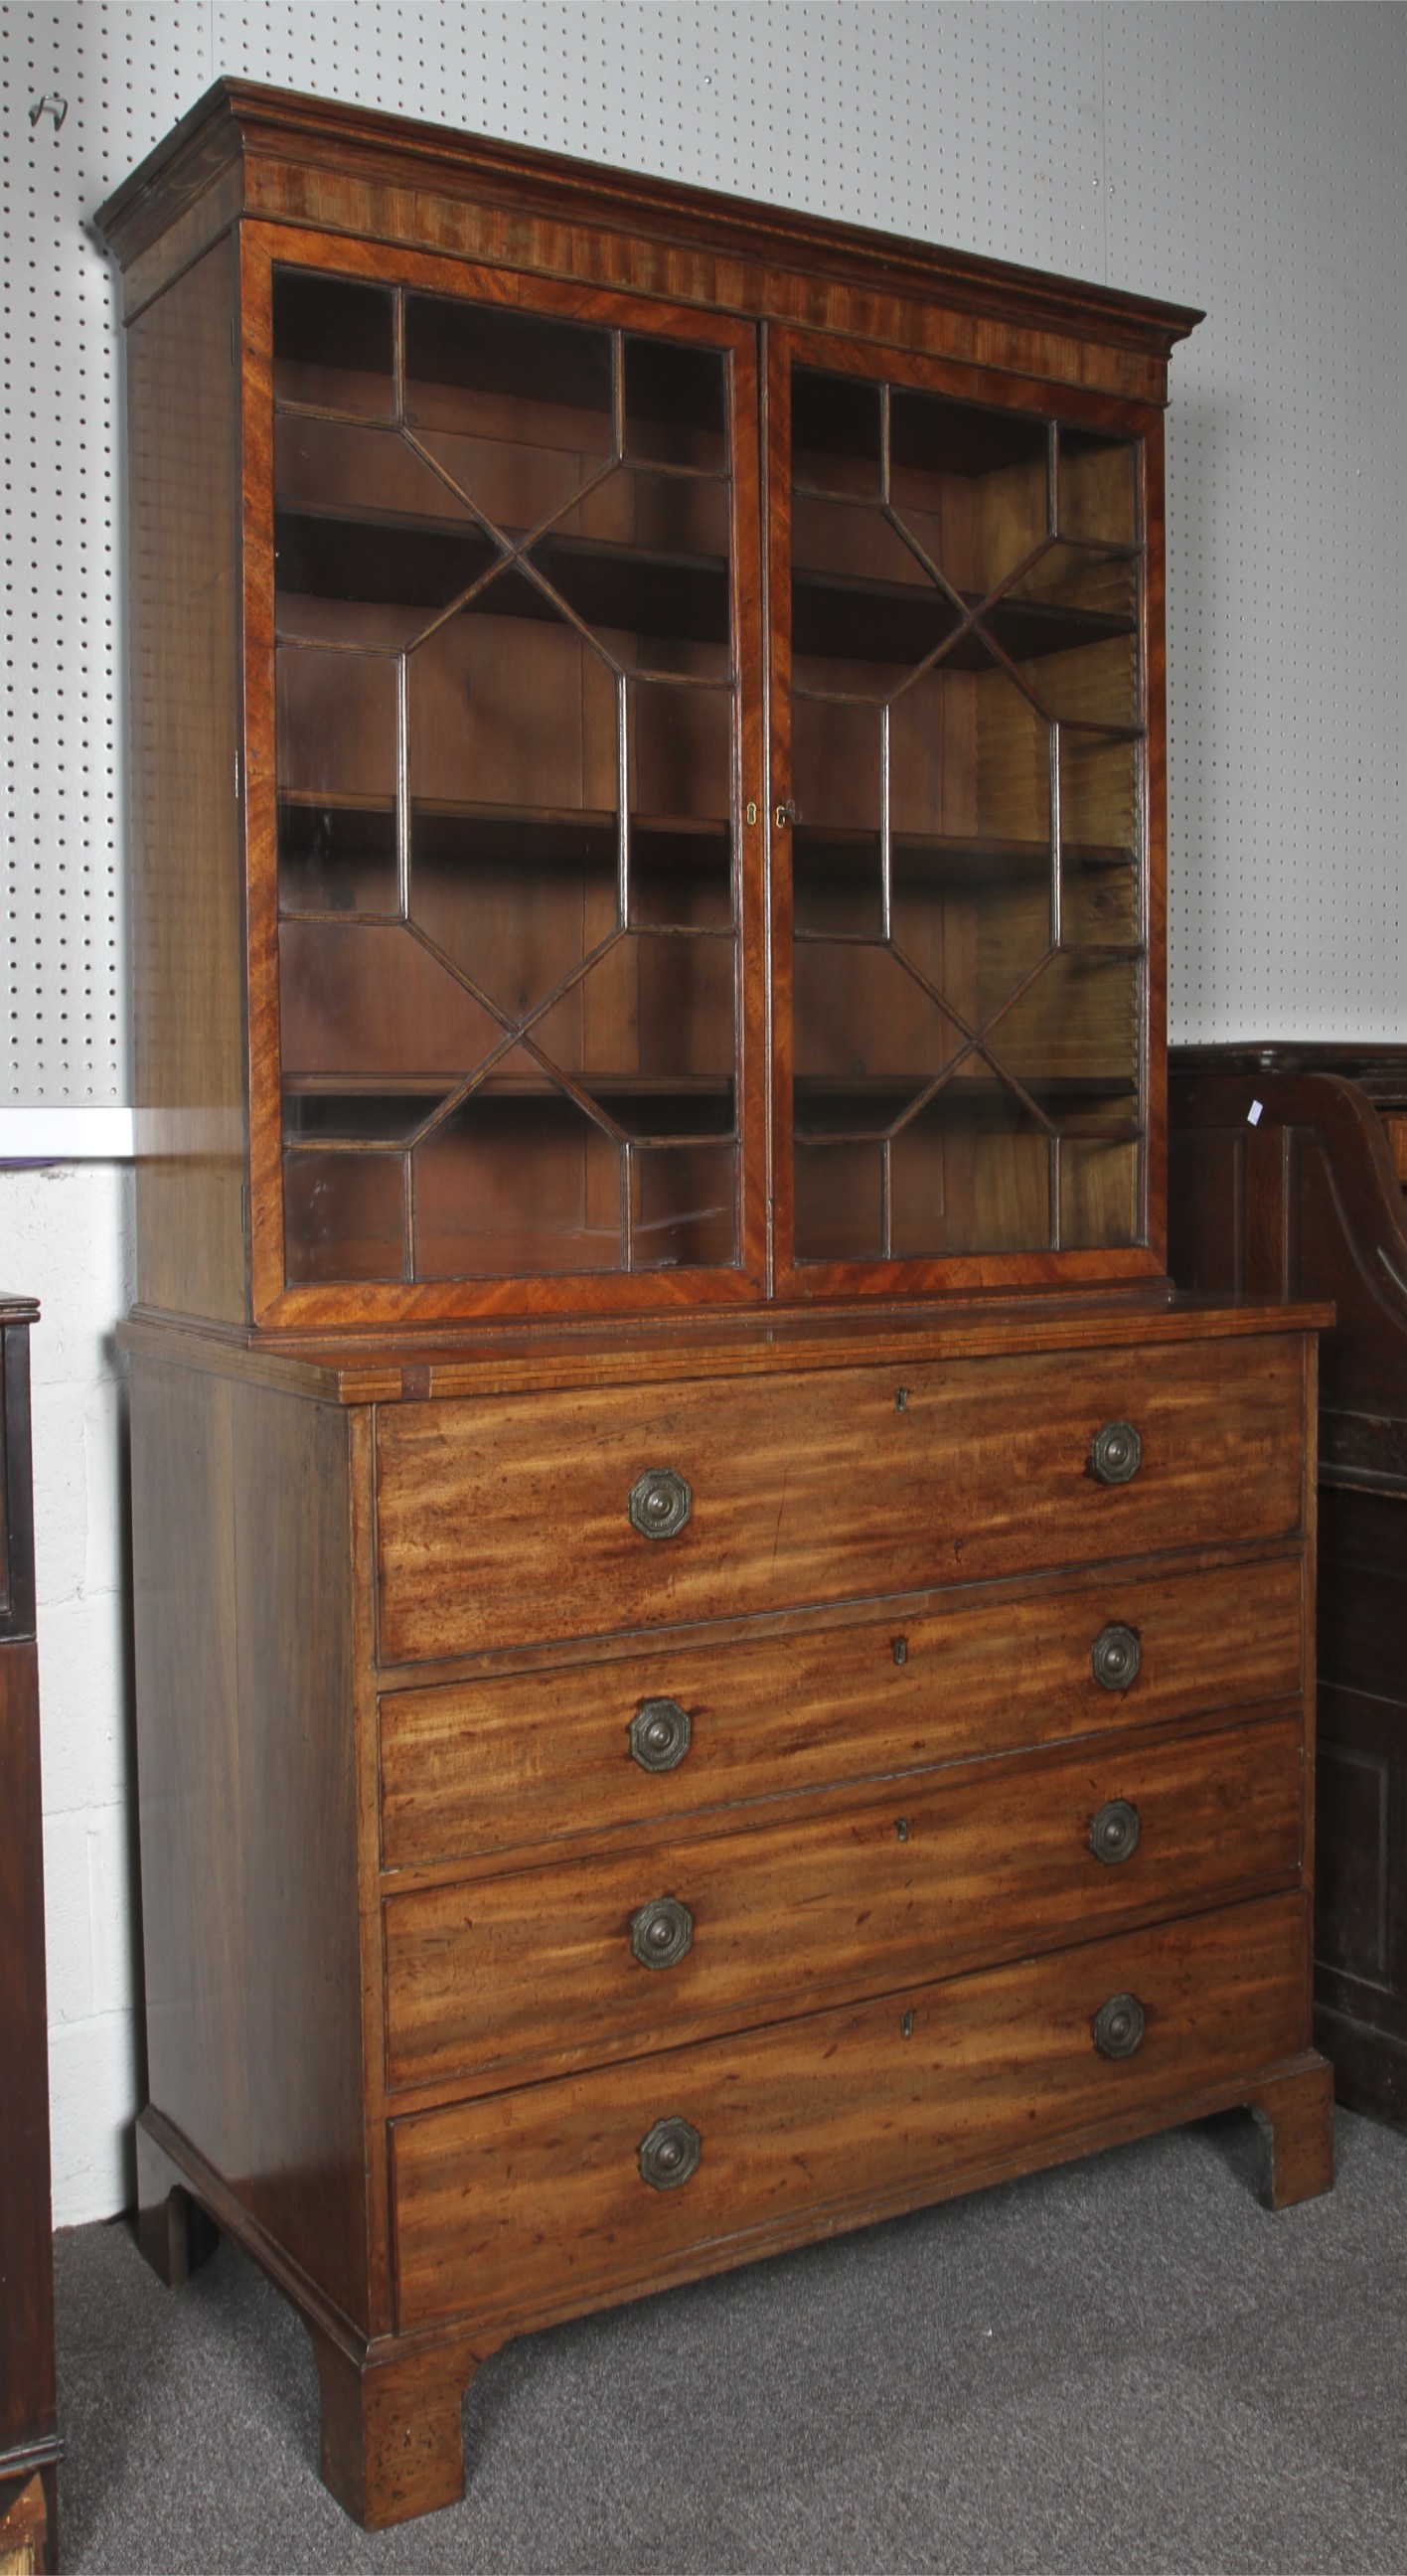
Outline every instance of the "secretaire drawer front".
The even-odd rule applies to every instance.
[[[382,1857],[393,1868],[472,1856],[766,1796],[823,1788],[970,1756],[1295,1696],[1300,1688],[1303,1568],[1299,1558],[1256,1562],[1156,1579],[1139,1567],[1026,1600],[982,1593],[931,1614],[873,1619],[787,1636],[642,1655],[476,1682],[386,1693],[381,1700]]]
[[[1275,1897],[773,2027],[406,2119],[393,2125],[393,2184],[400,2325],[411,2328],[450,2318],[569,2311],[674,2270],[719,2268],[767,2241],[819,2233],[855,2210],[921,2199],[1012,2158],[1029,2161],[1103,2122],[1154,2125],[1163,2105],[1243,2080],[1304,2047],[1305,1919],[1301,1898]]]
[[[389,2074],[393,2087],[656,2048],[836,1997],[953,1973],[962,1966],[1088,1938],[1113,1924],[1249,1891],[1298,1870],[1302,1853],[1299,1722],[1283,1718],[1194,1736],[1082,1748],[1077,1756],[959,1768],[859,1808],[831,1801],[807,1822],[644,1846],[628,1856],[570,1862],[392,1896],[385,1905]]]
[[[1301,1511],[1302,1372],[1298,1342],[1281,1339],[1052,1353],[682,1384],[379,1407],[376,1486],[383,1662],[708,1619],[1222,1541],[1270,1539],[1297,1527]]]

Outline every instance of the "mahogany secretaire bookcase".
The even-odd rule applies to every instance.
[[[1281,2202],[1328,2181],[1329,2071],[1309,2047],[1306,1689],[1315,1309],[1177,1303],[1165,1277],[1162,421],[1169,350],[1199,317],[1137,298],[238,82],[220,82],[103,210],[128,314],[141,1300],[130,1321],[149,2104],[139,2127],[143,2238],[174,2277],[201,2212],[249,2249],[307,2320],[322,2376],[324,2476],[354,2515],[383,2525],[461,2491],[461,2394],[478,2360],[515,2332],[1225,2105],[1261,2109]]]

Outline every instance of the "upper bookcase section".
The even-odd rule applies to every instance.
[[[1152,1286],[1164,1277],[1162,427],[1169,351],[1199,317],[1143,299],[318,101],[222,82],[101,212],[127,284],[140,1299],[160,1310],[283,1333],[784,1303]]]

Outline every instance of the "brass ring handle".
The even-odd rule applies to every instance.
[[[677,2189],[691,2178],[700,2161],[701,2139],[697,2130],[683,2117],[675,2115],[656,2121],[640,2144],[637,2157],[642,2180],[657,2190]]]
[[[690,1750],[692,1735],[691,1719],[688,1712],[673,1698],[660,1697],[644,1701],[631,1721],[628,1731],[630,1756],[640,1768],[651,1773],[668,1773],[681,1763]]]
[[[1116,1865],[1126,1861],[1137,1847],[1141,1832],[1141,1822],[1136,1807],[1127,1800],[1112,1800],[1103,1805],[1093,1819],[1089,1833],[1089,1847],[1096,1859],[1107,1865]]]
[[[1089,1462],[1091,1472],[1096,1480],[1107,1485],[1127,1483],[1138,1472],[1142,1457],[1141,1437],[1136,1427],[1125,1420],[1105,1423],[1096,1433],[1092,1441]]]
[[[1116,2061],[1133,2056],[1141,2045],[1145,2034],[1146,2018],[1143,2006],[1131,1993],[1120,1993],[1108,1998],[1095,2016],[1092,2027],[1095,2047],[1108,2059]]]
[[[676,1469],[667,1468],[648,1468],[635,1480],[628,1497],[628,1513],[631,1524],[640,1535],[652,1541],[672,1538],[684,1527],[690,1517],[692,1496],[688,1482]]]
[[[1110,1692],[1128,1689],[1138,1675],[1141,1665],[1141,1647],[1137,1634],[1124,1623],[1110,1623],[1104,1627],[1095,1641],[1091,1653],[1091,1667],[1095,1680]]]
[[[630,1948],[636,1960],[647,1969],[660,1970],[672,1967],[685,1956],[692,1944],[693,1918],[687,1904],[666,1895],[637,1909],[630,1923]]]

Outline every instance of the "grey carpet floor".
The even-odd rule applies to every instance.
[[[463,2505],[380,2536],[356,2530],[318,2483],[316,2373],[302,2327],[247,2261],[229,2244],[177,2295],[147,2272],[123,2223],[73,2231],[57,2239],[64,2566],[70,2571],[478,2570],[505,2576],[727,2576],[727,2571],[1101,2572],[1274,2570],[1274,2576],[1400,2576],[1407,2567],[1407,2136],[1341,2113],[1334,2194],[1273,2217],[1255,2199],[1256,2147],[1249,2119],[1235,2114],[510,2345],[483,2368],[466,2402],[469,2489]]]

